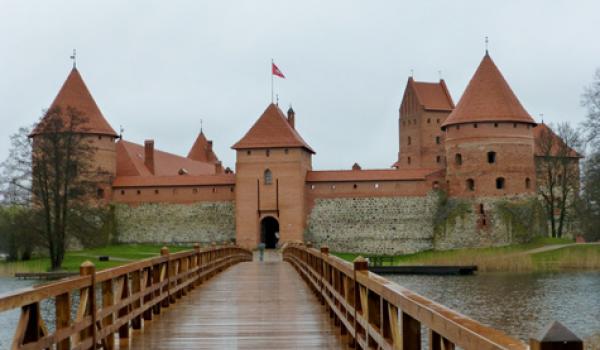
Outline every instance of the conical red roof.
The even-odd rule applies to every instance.
[[[264,148],[301,147],[314,154],[314,151],[290,125],[282,111],[276,105],[271,103],[251,128],[242,139],[232,146],[233,149]]]
[[[451,113],[442,125],[442,129],[450,125],[465,123],[480,122],[521,122],[535,125],[534,121],[521,104],[516,96],[487,52],[475,73],[471,79],[464,93],[453,112]]]
[[[107,135],[116,137],[118,136],[103,116],[77,69],[73,68],[56,97],[52,103],[50,109],[60,107],[63,111],[70,107],[74,108],[82,114],[87,119],[85,123],[80,126],[81,131],[85,133]],[[34,129],[31,135],[40,134],[43,121]]]
[[[209,141],[207,139],[202,131],[201,131],[192,147],[188,153],[187,158],[197,161],[215,163],[219,161],[211,146]]]

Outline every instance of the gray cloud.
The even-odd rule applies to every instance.
[[[586,111],[578,104],[583,87],[590,82],[595,68],[600,66],[600,47],[597,43],[599,3],[595,1],[437,1],[415,2],[385,1],[212,1],[85,1],[1,1],[0,22],[0,159],[7,156],[8,136],[20,126],[34,123],[43,108],[48,107],[70,70],[69,54],[74,46],[78,51],[78,67],[105,116],[116,130],[123,124],[126,139],[141,143],[146,138],[154,138],[160,149],[185,155],[196,137],[202,117],[207,136],[214,140],[217,153],[227,166],[234,166],[235,156],[229,147],[245,134],[270,101],[270,61],[272,57],[289,79],[275,81],[282,109],[292,103],[297,114],[297,128],[317,153],[314,168],[348,168],[356,161],[365,167],[387,167],[395,161],[398,148],[397,111],[408,75],[413,68],[417,80],[435,81],[440,69],[456,103],[483,55],[483,36],[490,36],[490,53],[527,110],[535,117],[544,112],[546,121],[582,121]]]

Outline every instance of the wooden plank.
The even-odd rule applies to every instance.
[[[208,349],[234,348],[257,349],[312,349],[343,348],[340,336],[318,301],[290,264],[279,262],[249,262],[235,265],[202,284],[202,288],[196,288],[161,315],[160,320],[145,326],[143,333],[136,333],[131,339],[128,346],[131,350],[144,349],[203,348]]]

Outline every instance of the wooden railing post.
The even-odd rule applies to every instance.
[[[193,288],[198,285],[200,281],[199,276],[201,272],[201,258],[200,245],[199,243],[195,243],[193,247],[194,251],[194,258],[192,259],[194,267],[195,268],[199,268],[193,277],[194,281],[190,284],[191,288]]]
[[[537,335],[531,338],[530,339],[530,350],[584,350],[584,344],[582,340],[558,321],[554,321]]]
[[[70,293],[69,292],[58,295],[55,300],[56,318],[56,331],[66,328],[70,326],[71,316],[71,302]],[[67,338],[57,344],[57,350],[68,350],[71,348],[70,344],[70,340],[71,339]]]
[[[161,282],[165,280],[168,281],[161,291],[166,292],[167,296],[162,299],[161,304],[162,307],[168,307],[170,303],[170,263],[169,250],[166,246],[160,249],[161,256],[168,258],[164,265],[161,269],[162,270],[163,278],[161,278]]]
[[[95,293],[95,271],[96,273],[95,265],[90,261],[85,261],[80,266],[80,276],[90,276],[91,282],[90,287],[86,288],[80,292],[80,309],[84,316],[89,315],[91,316],[92,323],[88,329],[81,332],[81,342],[90,337],[92,338],[92,348],[96,350],[97,342],[97,332],[96,328],[97,316]]]
[[[153,267],[152,266],[148,267],[144,270],[145,278],[145,285],[144,290],[151,288],[153,284]],[[152,308],[150,308],[145,311],[144,310],[143,317],[144,321],[151,321],[152,319]],[[143,301],[143,305],[146,305],[150,303],[153,297],[153,293],[149,293],[144,296]]]
[[[108,308],[114,304],[113,280],[109,279],[101,283],[102,301],[103,308]],[[108,327],[113,324],[114,320],[114,313],[111,313],[103,318],[105,319],[101,320],[103,328]],[[114,349],[114,333],[110,333],[112,334],[107,335],[106,340],[108,350]]]
[[[142,281],[143,269],[141,273],[139,269],[131,273],[131,294],[133,295],[138,293],[142,291],[143,286],[142,285]],[[132,319],[131,324],[133,329],[138,330],[142,328],[142,319],[140,314]],[[133,303],[132,312],[142,307],[142,298],[138,297]]]
[[[360,309],[365,318],[368,322],[368,304],[366,300],[367,296],[363,291],[365,288],[358,283],[356,278],[358,273],[363,273],[368,272],[368,260],[359,255],[353,262],[353,266],[354,274],[353,278],[354,288],[354,333],[352,336],[353,338],[350,344],[351,347],[355,347],[358,340],[358,336],[361,332],[362,326],[357,322],[358,310]]]

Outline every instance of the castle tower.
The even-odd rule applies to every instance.
[[[261,116],[241,140],[231,147],[236,150],[236,229],[237,243],[246,247],[253,248],[262,241],[269,249],[287,241],[302,240],[306,222],[305,187],[306,173],[312,168],[311,157],[315,153],[296,131],[294,125],[295,115],[293,110],[288,111],[288,117],[274,104],[270,104]]]
[[[442,125],[442,129],[445,133],[445,148],[447,164],[446,180],[450,195],[467,197],[474,196],[498,196],[531,193],[535,191],[534,141],[532,129],[536,124],[521,104],[487,52],[468,85],[457,106]]]
[[[436,83],[414,81],[411,76],[408,80],[399,112],[399,146],[398,159],[393,167],[400,168],[418,168],[441,169],[445,168],[445,157],[443,145],[444,133],[439,129],[455,106],[443,79]]]
[[[56,108],[60,108],[63,112],[69,108],[73,108],[85,118],[85,122],[79,126],[81,133],[86,135],[95,151],[94,157],[91,163],[101,171],[107,174],[107,178],[103,182],[98,184],[97,194],[99,198],[107,200],[110,196],[110,184],[116,173],[116,160],[115,141],[118,136],[102,114],[81,76],[77,69],[73,68],[50,107],[49,110]],[[41,127],[42,121],[30,135],[34,140],[35,146],[35,137],[41,133]]]

